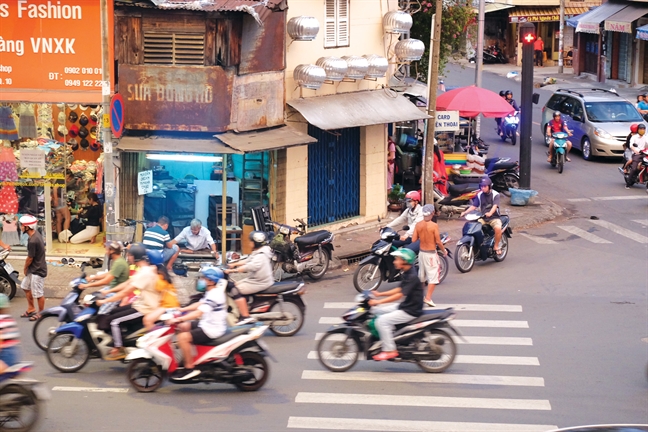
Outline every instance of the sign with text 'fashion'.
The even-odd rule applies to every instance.
[[[102,103],[102,45],[100,0],[0,0],[0,100],[4,101],[85,103]],[[109,40],[113,41],[113,1],[108,1],[108,16]],[[104,47],[109,50],[109,64],[113,65],[113,42]]]
[[[460,128],[460,120],[459,111],[437,111],[436,113],[435,132],[439,132],[458,131]]]
[[[138,195],[142,195],[154,192],[153,191],[153,177],[152,170],[143,171],[138,173]]]

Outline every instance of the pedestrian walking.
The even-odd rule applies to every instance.
[[[539,66],[542,67],[543,65],[543,61],[544,43],[541,37],[538,37],[534,44],[535,62],[535,66]]]
[[[440,268],[437,245],[444,255],[448,255],[443,244],[440,239],[440,235],[438,225],[432,220],[435,212],[434,206],[430,204],[426,204],[423,208],[423,220],[416,224],[412,240],[415,241],[420,241],[419,264],[419,279],[424,286],[427,281],[427,290],[424,301],[428,306],[432,307],[436,306],[432,299],[432,295],[436,284],[439,284],[439,272]]]
[[[21,287],[25,292],[27,300],[27,310],[20,317],[31,319],[29,321],[36,321],[40,318],[40,314],[44,309],[45,302],[44,293],[44,281],[47,274],[47,266],[45,256],[45,245],[42,236],[37,230],[37,220],[34,216],[26,215],[21,217],[19,221],[22,227],[23,232],[27,234],[29,238],[27,246],[27,257],[25,262],[24,271],[25,277],[21,283]],[[36,302],[38,305],[38,313],[36,313]]]

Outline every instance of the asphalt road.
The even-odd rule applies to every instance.
[[[242,393],[226,385],[182,386],[167,384],[154,394],[138,394],[127,386],[124,365],[93,360],[77,374],[56,373],[30,339],[31,324],[21,319],[24,359],[37,362],[31,377],[44,380],[53,392],[39,429],[45,431],[119,430],[123,431],[230,430],[288,430],[536,431],[583,424],[648,422],[648,344],[641,341],[648,336],[648,251],[648,197],[642,188],[626,190],[616,169],[618,161],[587,162],[574,155],[561,176],[549,167],[535,124],[532,187],[567,209],[565,218],[514,234],[506,261],[478,263],[469,274],[460,274],[453,265],[446,281],[435,290],[434,299],[439,305],[457,305],[457,324],[469,342],[459,344],[457,362],[443,374],[424,374],[414,365],[360,361],[348,373],[327,374],[310,352],[316,349],[316,339],[353,300],[352,268],[331,272],[319,283],[309,284],[307,320],[298,336],[283,339],[268,335],[265,339],[279,363],[271,363],[271,377],[266,386],[256,393]],[[509,88],[520,95],[515,82],[486,74],[484,84],[494,90]],[[446,85],[462,85],[472,82],[472,70],[455,70]],[[520,146],[493,144],[491,153],[516,157]],[[483,138],[495,142],[494,120],[484,121]],[[17,299],[12,310],[16,316],[24,309],[24,299]],[[549,97],[540,91],[542,104]]]

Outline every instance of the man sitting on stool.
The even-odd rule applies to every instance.
[[[173,245],[180,243],[185,243],[187,247],[180,250],[181,253],[201,253],[205,252],[214,254],[215,259],[219,258],[215,243],[208,229],[202,226],[202,222],[198,219],[193,219],[191,222],[189,227],[185,227],[178,236],[174,238],[171,242],[167,243],[167,248],[173,248]]]

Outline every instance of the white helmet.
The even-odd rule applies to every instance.
[[[30,215],[23,215],[19,220],[19,221],[22,226],[27,227],[34,230],[38,221],[34,216]]]

